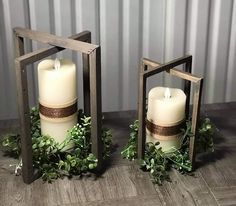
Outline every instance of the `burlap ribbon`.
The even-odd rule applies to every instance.
[[[182,121],[176,125],[172,126],[160,126],[153,123],[148,120],[146,120],[146,126],[149,131],[154,134],[158,135],[167,136],[171,136],[179,134],[181,131],[182,126],[183,128],[184,121]]]
[[[76,111],[77,113],[77,102],[75,102],[75,103],[69,106],[61,108],[53,108],[47,107],[39,103],[39,112],[46,117],[51,118],[62,118],[67,117],[73,115]]]

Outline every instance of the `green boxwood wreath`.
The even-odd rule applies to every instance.
[[[186,126],[182,130],[182,145],[180,149],[176,149],[170,153],[165,153],[159,148],[151,142],[145,143],[145,151],[144,158],[140,162],[140,167],[145,171],[149,171],[153,182],[154,183],[161,185],[165,180],[170,181],[169,172],[171,168],[175,168],[180,172],[184,174],[188,174],[192,175],[191,171],[192,167],[191,163],[189,159],[189,140],[191,135],[191,121],[186,121]],[[213,137],[215,131],[215,127],[208,118],[206,118],[201,120],[198,130],[198,136],[196,140],[196,151],[198,154],[204,152],[214,152]],[[130,124],[131,131],[128,142],[122,151],[121,154],[124,159],[132,160],[137,159],[137,143],[138,129],[139,125],[138,120],[135,120],[131,126]],[[158,142],[155,144],[159,144]]]
[[[90,138],[91,134],[91,118],[87,117],[81,118],[81,123],[74,126],[68,133],[67,137],[61,144],[57,143],[54,139],[49,136],[41,135],[39,112],[37,107],[33,107],[30,112],[31,128],[32,143],[33,159],[33,167],[38,170],[43,180],[50,182],[55,179],[66,176],[71,177],[75,175],[81,175],[87,172],[92,172],[97,166],[97,160],[95,156],[91,153],[91,142]],[[3,137],[2,141],[3,149],[5,154],[13,156],[19,159],[21,151],[20,134],[8,134]],[[104,159],[108,158],[110,155],[112,143],[112,135],[110,130],[102,128],[102,134],[103,152],[102,154]],[[74,147],[68,150],[63,149],[72,142],[74,145]]]

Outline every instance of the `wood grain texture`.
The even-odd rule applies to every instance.
[[[191,95],[190,97],[191,93],[191,81],[188,81],[186,78],[184,81],[184,91],[186,95],[186,99],[185,112],[186,119],[190,118],[189,117],[190,111],[190,101]],[[191,73],[192,73],[192,58],[193,57],[189,58],[189,60],[184,66],[184,72]]]
[[[14,31],[17,36],[23,37],[31,39],[35,41],[39,41],[39,42],[51,45],[65,48],[70,49],[75,51],[79,51],[83,53],[89,54],[99,47],[100,46],[95,45],[80,41],[76,41],[71,39],[66,38],[57,36],[43,32],[34,31],[29,29],[22,28],[16,27],[18,28],[14,28]]]
[[[208,105],[203,108],[206,114],[216,125],[219,130],[215,138],[215,153],[211,154],[204,154],[197,157],[197,169],[194,176],[183,176],[174,170],[170,173],[172,182],[166,182],[161,186],[153,185],[150,179],[149,173],[144,172],[133,162],[122,160],[120,156],[121,149],[127,142],[128,136],[130,131],[128,126],[137,117],[135,112],[125,112],[105,114],[104,126],[111,128],[114,136],[114,150],[109,161],[105,164],[106,170],[101,177],[87,176],[83,178],[74,178],[70,180],[66,178],[55,181],[52,184],[44,183],[39,179],[28,185],[24,185],[22,178],[13,175],[14,168],[9,166],[9,164],[14,164],[17,160],[4,156],[0,150],[0,205],[8,206],[9,205],[28,205],[43,206],[50,205],[75,206],[79,205],[86,206],[145,206],[174,205],[178,206],[187,205],[236,205],[236,146],[236,103]],[[10,122],[0,122],[1,133],[9,131]],[[12,121],[13,130],[16,130],[16,121]]]
[[[144,71],[145,73],[145,64],[142,62],[141,61],[139,76],[139,81],[138,100],[138,117],[139,123],[138,138],[137,142],[138,154],[138,158],[141,159],[144,157],[145,144],[146,138],[146,131],[145,127],[146,127],[145,121],[146,115],[146,79],[143,74]]]
[[[84,104],[84,113],[86,116],[90,116],[90,87],[89,70],[89,55],[85,54],[82,54],[83,64],[83,88]],[[91,37],[90,40],[91,42]]]
[[[187,56],[182,57],[166,63],[164,64],[162,64],[156,67],[154,67],[151,69],[144,72],[144,76],[148,77],[161,72],[164,71],[166,71],[177,66],[185,63],[189,61],[190,58],[191,60],[191,56],[187,55]]]
[[[98,164],[97,168],[99,171],[102,167],[102,136],[101,126],[102,122],[102,112],[101,81],[101,50],[99,46],[97,49],[92,52],[89,56],[89,61],[90,87],[90,102],[91,124],[91,129],[92,149],[92,153],[96,156],[98,160]]]
[[[46,48],[42,48],[23,55],[21,56],[17,55],[16,61],[20,62],[22,66],[25,66],[29,64],[35,63],[35,62],[54,54],[61,51],[65,49],[66,48],[54,46],[50,46]],[[72,39],[80,41],[84,41],[87,42],[90,38],[91,40],[91,33],[88,31],[83,31],[78,34],[70,36],[69,39]]]
[[[216,199],[219,204],[223,206],[236,205],[236,186],[232,186],[234,187],[221,187],[213,189],[213,192]]]
[[[196,139],[198,136],[198,128],[200,112],[201,102],[202,91],[203,83],[203,79],[200,79],[199,82],[197,82],[194,88],[193,106],[192,116],[192,124],[191,131],[193,135],[190,137],[189,154],[189,158],[192,163],[192,170],[196,169],[195,168],[195,165],[196,147],[195,145]],[[190,96],[190,92],[189,90],[189,94]]]
[[[22,170],[23,172],[23,178],[24,182],[28,184],[32,182],[34,178],[33,164],[32,155],[32,141],[30,131],[30,120],[29,111],[28,90],[27,71],[25,66],[22,66],[19,61],[15,61],[15,67],[16,79],[17,91],[18,107],[20,118],[20,124],[21,132],[20,130],[22,147],[21,153],[23,166]],[[23,38],[19,37],[15,35],[14,37],[15,43],[16,57],[20,56],[24,54],[24,43]]]

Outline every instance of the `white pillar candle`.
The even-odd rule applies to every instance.
[[[156,88],[151,89],[148,96],[148,103],[147,120],[155,125],[163,127],[171,127],[179,124],[184,121],[185,115],[186,94],[180,89],[172,88],[158,87],[154,87]],[[148,142],[150,141],[155,143],[155,142],[159,141],[163,151],[169,151],[172,147],[179,148],[180,146],[180,134],[166,136],[153,133],[147,129],[147,136],[146,141]]]
[[[38,76],[39,98],[39,103],[45,107],[49,108],[58,109],[64,108],[72,105],[77,102],[76,81],[76,67],[74,63],[69,60],[60,60],[56,59],[56,60],[47,59],[42,61],[38,64]],[[66,137],[67,131],[73,127],[77,122],[77,113],[65,117],[59,118],[52,118],[44,115],[40,113],[41,131],[42,135],[49,135],[54,138],[57,142],[61,143]]]

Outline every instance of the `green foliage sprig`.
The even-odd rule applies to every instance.
[[[17,134],[7,134],[3,137],[2,144],[4,153],[9,156],[16,158],[20,155],[20,136]]]
[[[97,160],[95,156],[91,153],[91,118],[87,117],[81,118],[81,123],[76,125],[69,131],[67,136],[65,140],[61,143],[57,143],[54,139],[48,136],[41,135],[39,112],[36,107],[32,108],[30,113],[31,125],[32,146],[33,156],[33,164],[34,168],[38,170],[43,180],[51,182],[51,181],[60,177],[66,176],[71,177],[74,175],[81,175],[84,173],[93,171],[97,166]],[[4,150],[6,154],[11,154],[15,156],[19,157],[21,149],[20,136],[16,134],[11,134],[3,137],[2,143]],[[109,157],[111,151],[112,141],[112,135],[109,129],[102,129],[103,155],[103,159]]]
[[[133,160],[137,158],[137,140],[139,125],[139,121],[137,120],[135,120],[134,123],[129,126],[131,130],[130,136],[129,137],[128,142],[124,148],[121,152],[121,154],[124,159]]]
[[[169,168],[168,160],[165,155],[165,153],[160,149],[162,148],[157,149],[156,147],[158,143],[154,144],[152,142],[148,142],[145,146],[145,153],[144,158],[145,159],[141,160],[141,168],[147,171],[150,171],[153,183],[156,183],[160,185],[164,180],[170,180],[168,172]]]
[[[191,174],[192,167],[191,162],[189,159],[189,140],[192,135],[191,130],[191,121],[186,121],[186,125],[185,128],[182,128],[182,144],[180,149],[174,149],[174,151],[170,153],[164,153],[161,148],[156,146],[160,143],[153,144],[152,142],[145,143],[145,150],[144,159],[139,163],[142,169],[150,172],[151,176],[153,182],[161,185],[164,180],[170,181],[169,172],[170,168],[175,168],[180,172],[186,174]],[[214,151],[213,138],[215,128],[208,118],[206,118],[201,120],[198,130],[198,137],[196,143],[196,149],[197,153],[208,152],[208,151],[212,152]],[[137,158],[137,143],[138,129],[139,125],[138,120],[135,120],[131,126],[130,124],[131,131],[127,145],[124,148],[121,153],[122,157],[129,160],[133,160]]]

